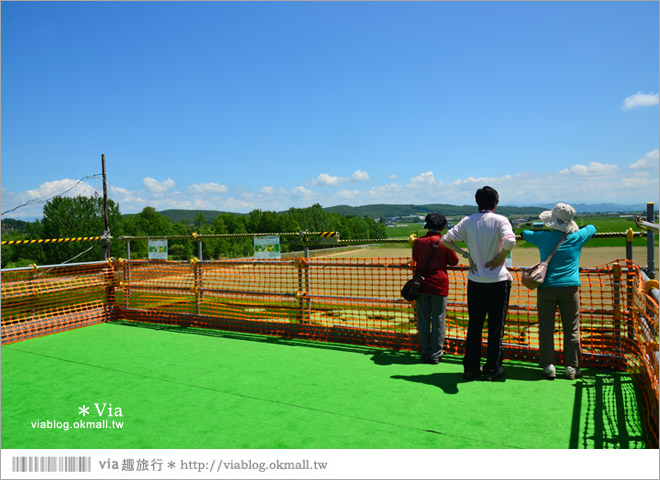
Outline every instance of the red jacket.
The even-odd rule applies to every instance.
[[[442,245],[441,241],[423,275],[424,279],[421,289],[421,293],[425,293],[443,296],[448,296],[449,290],[449,278],[447,272],[447,266],[453,266],[458,264],[459,259],[455,252]],[[422,237],[417,238],[413,246],[412,256],[416,263],[416,275],[420,272],[432,251],[434,243],[442,236],[435,233],[428,233]]]

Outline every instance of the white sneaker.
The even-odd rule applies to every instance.
[[[574,380],[581,377],[581,372],[579,368],[572,367],[570,366],[566,366],[565,369],[565,378],[566,378],[570,380]]]
[[[554,365],[552,364],[547,364],[543,369],[543,373],[546,378],[551,379],[555,379],[556,375],[556,369]]]

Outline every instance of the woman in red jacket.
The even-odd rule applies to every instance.
[[[449,278],[447,272],[447,266],[453,266],[458,264],[458,257],[455,252],[443,246],[441,240],[435,252],[433,247],[436,241],[442,238],[441,233],[447,226],[446,218],[442,214],[433,213],[426,216],[424,226],[428,230],[427,234],[416,239],[413,245],[412,256],[416,263],[416,274],[424,267],[429,255],[433,255],[429,264],[424,271],[421,293],[416,302],[417,320],[419,347],[422,353],[421,360],[425,363],[438,364],[444,353],[446,304],[449,288]]]

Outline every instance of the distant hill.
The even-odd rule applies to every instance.
[[[427,204],[423,205],[403,204],[372,204],[357,207],[345,205],[340,205],[324,208],[325,211],[338,213],[347,216],[355,216],[359,217],[368,216],[373,219],[386,219],[397,217],[421,216],[431,212],[437,212],[449,216],[470,215],[476,211],[476,205]],[[599,204],[572,204],[578,214],[617,213],[624,213],[645,216],[646,212],[646,204],[638,204],[628,205],[609,203],[601,203]],[[202,213],[209,224],[218,216],[223,213],[231,213],[237,215],[244,215],[239,213],[211,210],[194,210],[171,209],[158,212],[178,224],[183,220],[191,224],[197,214]],[[555,204],[537,204],[530,206],[498,206],[497,212],[508,217],[537,215],[542,211],[551,209]],[[41,218],[30,218],[26,221],[2,217],[2,233],[25,233],[28,224]],[[655,211],[658,212],[658,205],[655,205]],[[136,214],[123,214],[127,217]]]
[[[570,203],[575,209],[577,214],[596,213],[600,213],[604,214],[611,213],[628,213],[632,214],[645,215],[647,208],[646,204],[635,204],[629,205],[610,203],[589,204],[577,203]],[[536,207],[542,207],[545,211],[553,208],[554,204],[537,204]],[[655,205],[655,211],[658,211],[658,205]]]
[[[1,222],[1,233],[26,233],[29,223],[25,221],[8,218],[3,218]]]
[[[397,217],[422,216],[432,212],[441,213],[446,216],[465,216],[476,212],[476,205],[466,205],[462,206],[443,204],[409,205],[395,204],[374,204],[355,207],[346,205],[341,205],[323,208],[324,211],[349,216],[362,217],[367,216],[373,219],[386,219]],[[226,212],[210,210],[185,210],[171,209],[158,212],[176,223],[183,221],[191,223],[198,214],[202,213],[209,224],[219,215]],[[517,207],[501,206],[496,210],[504,216],[524,216],[537,215],[545,208],[537,207]]]
[[[476,205],[426,204],[419,205],[409,204],[372,204],[360,206],[339,205],[324,208],[325,211],[348,216],[362,217],[367,216],[373,219],[389,219],[395,217],[423,216],[432,212],[441,213],[446,216],[467,216],[477,211]],[[646,204],[627,205],[607,203],[599,204],[572,204],[578,214],[599,213],[628,213],[642,215],[646,212]],[[207,222],[211,223],[219,214],[232,212],[208,210],[182,210],[172,209],[159,212],[178,224],[182,219],[191,224],[197,214],[202,213]],[[539,204],[531,206],[509,206],[499,205],[496,212],[507,217],[517,217],[536,216],[543,211],[551,209],[555,204]]]
[[[180,223],[182,219],[189,223],[192,223],[196,216],[201,213],[208,223],[212,223],[218,215],[229,212],[210,210],[192,210],[172,209],[161,211],[159,213],[173,221],[175,223]]]
[[[422,216],[433,212],[442,214],[446,216],[464,216],[469,215],[478,211],[476,205],[462,205],[462,206],[446,204],[427,204],[423,205],[401,204],[392,205],[388,204],[373,204],[358,207],[354,207],[343,205],[325,208],[324,210],[337,213],[348,216],[368,216],[373,219],[384,218],[418,216]],[[545,209],[544,208],[534,207],[498,206],[497,212],[505,216],[522,216],[537,215]]]

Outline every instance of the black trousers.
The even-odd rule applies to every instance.
[[[493,283],[480,283],[469,280],[467,289],[468,297],[468,309],[469,321],[463,363],[465,371],[475,372],[479,370],[481,362],[482,333],[485,320],[488,318],[488,337],[487,356],[483,371],[493,373],[502,367],[502,342],[504,331],[504,327],[508,309],[511,286],[511,281],[504,281]]]

